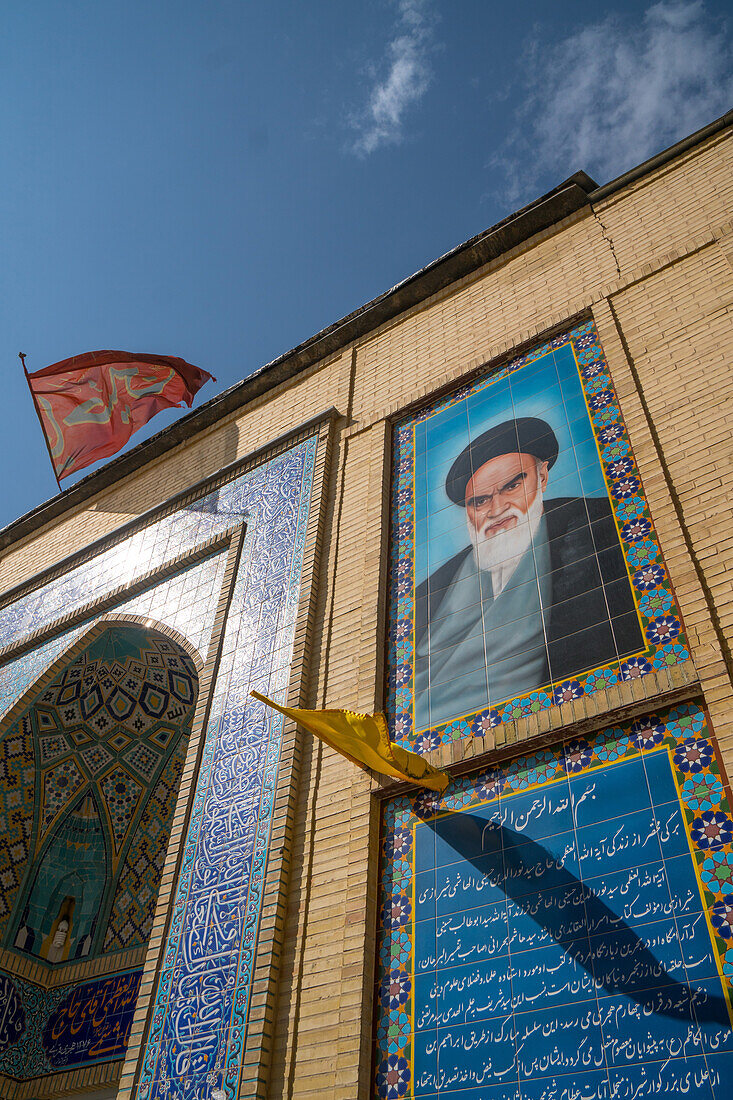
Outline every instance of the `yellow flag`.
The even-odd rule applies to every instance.
[[[441,792],[445,790],[450,780],[448,774],[433,767],[422,757],[391,742],[385,718],[382,714],[370,715],[359,714],[344,710],[308,710],[283,707],[257,692],[251,691],[252,696],[295,721],[355,763],[364,765],[373,770]]]

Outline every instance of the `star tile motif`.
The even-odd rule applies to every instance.
[[[160,762],[160,755],[143,742],[139,742],[125,753],[124,759],[132,768],[146,779],[151,779],[155,770]]]
[[[43,800],[41,838],[51,824],[85,782],[85,777],[73,759],[69,759],[59,763],[45,772],[43,782]]]
[[[143,792],[143,787],[129,773],[118,766],[101,779],[99,785],[104,797],[112,828],[116,851],[120,850]]]
[[[39,739],[40,752],[42,765],[67,753],[71,750],[71,746],[64,736],[43,737]]]
[[[113,756],[104,745],[97,744],[88,747],[81,752],[81,757],[91,776],[94,776],[113,760]]]
[[[139,827],[133,836],[120,876],[104,946],[105,950],[120,949],[145,940],[149,935],[153,920],[159,880],[163,870],[170,826],[176,802],[172,795],[176,791],[184,763],[186,746],[181,740],[171,754],[142,812]]]

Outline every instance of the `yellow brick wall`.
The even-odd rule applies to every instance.
[[[332,405],[345,415],[335,435],[316,588],[305,693],[313,705],[374,709],[382,705],[389,474],[390,416],[491,360],[508,355],[586,310],[598,326],[691,642],[694,663],[729,770],[733,770],[733,717],[730,664],[720,637],[733,635],[731,488],[733,425],[731,358],[733,354],[733,137],[729,130],[507,254],[373,333],[130,477],[9,551],[0,564],[0,589],[10,587],[163,500]],[[359,1100],[369,1094],[379,784],[326,748],[303,740],[279,987],[268,1038],[271,1051],[270,1097]],[[556,733],[569,722],[596,721],[624,706],[654,707],[655,694],[680,688],[696,673],[653,676],[545,714],[508,732],[509,741]],[[491,752],[493,745],[475,743],[444,751],[443,763]]]
[[[731,354],[730,265],[715,234],[730,216],[733,142],[728,137],[639,185],[601,211],[603,225],[594,213],[584,213],[531,248],[490,266],[481,279],[469,280],[363,341],[356,349],[352,436],[342,460],[343,494],[338,559],[331,561],[334,606],[331,644],[338,657],[329,661],[326,682],[320,685],[322,704],[368,709],[371,684],[365,670],[381,668],[380,607],[373,585],[382,535],[369,508],[382,491],[374,452],[388,441],[372,435],[383,417],[525,341],[585,307],[592,307],[617,386],[664,550],[688,626],[704,693],[731,767],[731,686],[683,534],[608,302],[614,303],[645,388],[654,429],[659,433],[693,543],[710,574],[722,620],[731,628],[731,558],[724,498],[729,478],[719,471],[708,483],[709,450],[725,442],[730,465],[730,362]],[[359,994],[372,972],[376,842],[374,812],[366,814],[369,783],[327,748],[313,749],[298,822],[298,842],[307,855],[292,878],[287,929],[292,973],[282,975],[270,1096],[354,1098],[370,1095],[369,1006]],[[336,1048],[337,1079],[323,1079],[324,1044],[331,1042]],[[624,685],[607,695],[607,708],[629,704],[633,693]],[[703,478],[719,531],[699,498]],[[543,733],[559,724],[545,717]],[[711,240],[701,247],[696,238],[707,233]],[[377,683],[373,705],[382,703]],[[350,914],[347,898],[359,901]]]
[[[733,181],[730,132],[724,132],[704,145],[692,150],[649,176],[643,178],[599,204],[597,212],[614,246],[621,270],[626,273],[640,266],[654,263],[685,240],[727,221],[733,209]]]
[[[733,455],[733,269],[717,242],[657,273],[618,296],[616,310],[633,359],[689,533],[691,545],[719,617],[721,632],[733,640],[733,605],[730,568],[733,557],[733,527],[731,508]],[[689,556],[671,524],[666,524],[664,512],[658,509],[653,513],[660,527],[670,527],[663,544],[688,631],[692,654],[705,690],[713,724],[730,769],[733,758],[733,709],[730,705],[730,684],[706,603],[688,568]],[[652,454],[645,483],[660,476]],[[717,687],[724,688],[719,700]]]

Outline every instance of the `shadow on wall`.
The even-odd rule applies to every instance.
[[[435,834],[484,876],[491,876],[498,863],[503,868],[494,884],[502,888],[509,899],[522,909],[607,993],[626,996],[644,1008],[646,1012],[689,1021],[692,1008],[700,1024],[710,1022],[732,1028],[725,999],[693,988],[677,980],[654,955],[632,928],[583,882],[570,872],[551,851],[508,827],[467,813],[449,813],[439,818],[425,821]],[[611,932],[619,946],[621,961],[633,960],[633,966],[612,965],[592,953],[589,935]],[[544,876],[552,893],[550,904],[528,907],[538,895],[527,890],[528,881],[538,882],[540,874]],[[567,906],[584,910],[585,930],[568,935]],[[561,893],[563,898],[563,908],[553,902]]]
[[[205,470],[200,464],[192,468],[188,479],[189,485],[194,485],[204,477],[213,476],[220,470],[238,459],[239,431],[236,423],[231,423],[219,429],[208,438],[206,455],[207,459]],[[138,486],[135,491],[140,494],[133,499],[104,499],[103,506],[99,510],[109,514],[121,514],[129,517],[136,516],[160,503],[160,497],[158,493],[158,482],[154,478],[147,487]],[[214,507],[205,510],[215,511]]]

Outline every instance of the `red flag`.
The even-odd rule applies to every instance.
[[[185,404],[190,407],[197,392],[206,381],[214,378],[209,373],[177,357],[116,351],[95,351],[73,357],[26,375],[46,439],[57,479],[64,478],[102,458],[116,454],[136,431],[161,410]]]

